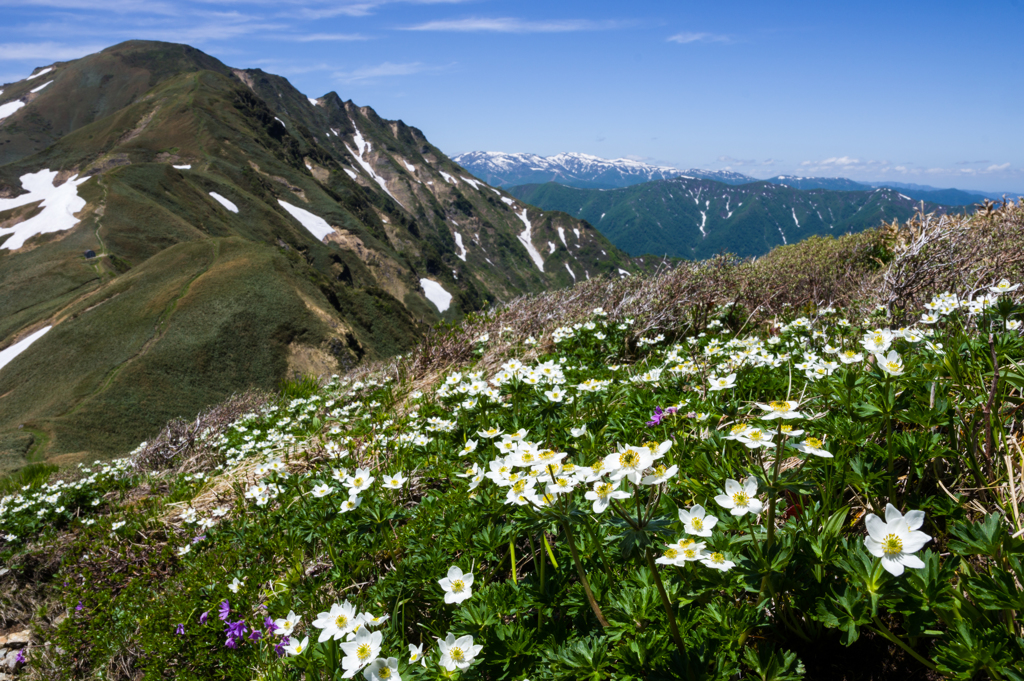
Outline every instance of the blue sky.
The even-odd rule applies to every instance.
[[[717,2],[574,0],[259,0],[247,2],[145,0],[0,0],[4,28],[0,43],[0,83],[22,79],[34,66],[75,58],[133,37],[189,43],[235,67],[257,67],[286,77],[309,96],[331,92],[418,127],[445,153],[484,150],[549,154],[572,150],[610,158],[628,157],[685,168],[727,168],[758,177],[793,174],[894,181],[1024,193],[1024,50],[1020,49],[1019,28],[1024,22],[1024,0],[822,3],[721,0]]]

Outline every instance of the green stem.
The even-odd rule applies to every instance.
[[[883,636],[905,651],[926,667],[934,671],[936,667],[933,663],[922,656],[915,651],[907,644],[889,630],[883,622],[877,616],[873,618],[874,627],[868,626],[877,633]]]
[[[567,522],[563,520],[560,523],[565,533],[571,556],[589,603],[594,613],[602,627],[606,629],[610,626],[599,606],[593,593],[588,579],[584,570],[576,548],[574,538]]]
[[[660,595],[669,624],[671,634],[681,655],[685,657],[686,651],[678,627],[675,614],[662,581],[655,562],[652,551],[648,548],[645,552],[648,565],[651,570],[657,588]]]
[[[777,430],[777,435],[779,439],[776,450],[771,484],[769,488],[769,505],[767,519],[767,536],[765,548],[769,547],[774,543],[775,525],[775,515],[777,496],[775,489],[780,472],[781,466],[784,443],[784,439],[782,435],[782,421],[780,418]]]

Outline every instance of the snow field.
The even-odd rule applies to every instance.
[[[319,240],[323,240],[327,236],[334,233],[334,229],[322,218],[308,211],[283,201],[279,199],[278,202],[286,211]]]
[[[540,272],[544,272],[544,262],[541,255],[532,242],[532,225],[528,217],[528,212],[525,207],[521,214],[516,214],[525,225],[525,230],[516,236],[524,246]]]
[[[0,351],[0,370],[37,340],[50,330],[53,326],[46,326],[4,350]]]
[[[444,312],[449,309],[452,297],[438,282],[424,278],[420,278],[420,284],[424,291],[427,299],[437,307],[440,312]]]
[[[10,199],[0,199],[0,212],[42,201],[41,212],[13,227],[0,229],[0,240],[5,236],[10,237],[0,245],[0,249],[4,248],[14,250],[21,248],[28,239],[39,234],[69,230],[79,222],[73,215],[86,207],[86,201],[77,195],[77,187],[89,179],[74,177],[58,187],[53,184],[58,171],[42,170],[34,173],[24,175],[20,178],[22,186],[29,193]]]
[[[209,192],[209,195],[229,211],[237,214],[240,211],[234,203],[223,196],[215,192]]]

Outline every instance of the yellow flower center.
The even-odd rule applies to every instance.
[[[303,647],[301,644],[297,644],[295,648],[296,652],[297,653],[301,653],[303,649]]]
[[[628,450],[620,454],[619,462],[621,466],[627,468],[634,468],[639,465],[640,459],[639,455],[634,450]]]
[[[344,615],[340,615],[336,617],[335,624],[338,629],[342,629],[346,627],[348,621],[348,617]]]
[[[701,531],[703,528],[703,520],[700,518],[691,518],[691,525],[694,530]]]
[[[885,536],[882,542],[883,548],[883,552],[888,556],[901,554],[903,550],[903,543],[901,538],[895,534],[892,533]]]
[[[600,472],[604,467],[603,460],[597,460],[591,467],[592,471],[596,472]]]
[[[353,479],[353,485],[356,486],[361,486],[363,482],[363,478],[362,477],[358,477]]]
[[[749,497],[746,493],[741,491],[734,494],[732,497],[733,502],[735,506],[747,506],[749,502]]]
[[[717,552],[711,554],[710,558],[711,558],[712,562],[719,563],[723,563],[725,560],[724,554]]]
[[[856,354],[855,352],[851,350],[846,350],[848,351],[844,351],[843,355],[847,358],[852,358]]]
[[[658,447],[658,443],[652,442],[648,442],[643,444],[643,446],[648,449],[654,451],[656,451]]]
[[[688,549],[684,551],[684,554],[686,558],[691,558],[695,557],[696,553],[697,552],[693,549]]]
[[[366,643],[359,645],[356,652],[359,660],[363,661],[367,659],[371,656],[371,646]]]
[[[517,493],[524,491],[526,486],[526,478],[519,480],[513,485],[513,490]]]
[[[778,412],[786,412],[790,411],[790,408],[788,402],[778,401],[774,401],[769,403],[769,405],[773,411]]]
[[[668,548],[664,553],[664,557],[669,558],[667,559],[674,560],[678,555],[678,551],[674,548]]]
[[[603,499],[607,497],[613,490],[613,487],[611,483],[601,483],[596,486],[595,491],[596,494]]]
[[[812,448],[820,448],[823,444],[821,440],[813,437],[808,437],[805,441],[806,445]]]
[[[737,424],[732,426],[730,430],[730,434],[733,435],[746,429],[746,424]]]
[[[696,543],[694,540],[690,538],[682,538],[677,542],[677,546],[681,549],[683,549]]]
[[[781,426],[781,432],[786,433],[790,433],[793,429],[794,428],[790,425],[785,425]]]
[[[759,430],[756,429],[747,434],[747,439],[754,441],[760,441],[763,437],[763,433]]]
[[[380,667],[377,671],[377,675],[381,678],[386,679],[391,677],[391,668],[385,665]]]
[[[457,647],[452,647],[449,651],[449,655],[453,661],[460,662],[465,659],[465,653],[461,648]]]
[[[460,593],[465,587],[464,580],[455,580],[451,582],[451,589],[453,593]]]

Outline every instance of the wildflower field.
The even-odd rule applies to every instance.
[[[214,425],[194,424],[142,446],[125,459],[62,473],[13,492],[0,501],[0,555],[6,564],[3,623],[32,619],[37,636],[17,674],[46,679],[629,679],[1024,679],[1024,639],[1018,613],[1024,609],[1024,519],[1020,515],[1024,289],[986,256],[969,262],[945,257],[956,246],[947,235],[961,223],[923,224],[888,245],[864,247],[878,290],[870,297],[855,289],[839,302],[809,298],[766,313],[733,295],[646,313],[622,297],[582,310],[564,304],[543,323],[510,324],[500,311],[439,332],[419,353],[346,376],[290,382],[279,395],[251,397]],[[937,254],[955,275],[923,282],[911,262]],[[1012,203],[1001,215],[970,219],[1023,222]]]

